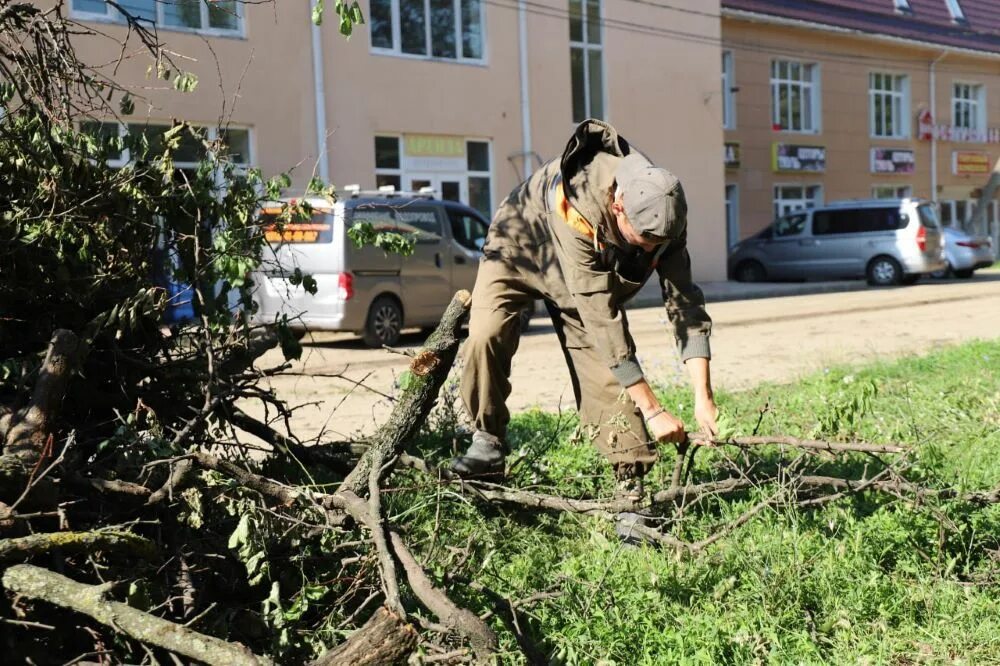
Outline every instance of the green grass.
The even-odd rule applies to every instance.
[[[397,494],[390,507],[412,525],[408,538],[444,583],[473,578],[510,599],[524,598],[540,590],[558,589],[561,596],[535,605],[521,618],[522,626],[556,664],[1000,664],[1000,507],[975,507],[957,501],[914,503],[884,496],[847,497],[813,510],[786,506],[764,512],[700,556],[683,558],[663,550],[622,548],[608,522],[576,515],[533,514],[483,505],[449,490],[429,494],[425,485],[418,491]],[[735,432],[752,432],[764,405],[770,406],[760,421],[760,432],[911,444],[917,450],[909,477],[930,486],[987,489],[1000,484],[1000,341],[967,344],[915,358],[854,369],[834,368],[791,385],[765,385],[749,391],[719,396],[719,402]],[[513,483],[574,496],[609,496],[613,482],[608,468],[588,445],[573,442],[571,417],[532,412],[514,418],[510,437],[517,454]],[[696,539],[760,501],[762,490],[726,501],[708,502],[678,527],[683,538]],[[873,461],[860,455],[814,464],[819,473],[857,476]],[[721,452],[706,451],[699,456],[693,479],[702,482],[723,475]],[[681,416],[692,423],[690,394],[683,386],[663,389],[665,404],[682,405]],[[505,650],[504,663],[521,663],[512,634],[496,619]],[[421,442],[424,456],[441,459],[448,453],[438,437]],[[673,454],[666,452],[651,485],[666,485]],[[479,612],[492,607],[486,597],[472,596],[462,599]],[[779,450],[763,451],[757,465],[775,466]]]

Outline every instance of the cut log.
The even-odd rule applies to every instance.
[[[46,569],[22,563],[6,570],[2,580],[4,587],[18,595],[43,601],[87,615],[99,622],[131,638],[213,666],[270,666],[274,663],[268,658],[256,655],[244,646],[200,633],[134,608],[126,604],[106,599],[107,587],[82,584]]]
[[[326,652],[310,664],[310,666],[388,666],[403,663],[416,647],[419,633],[412,626],[402,621],[400,617],[384,607],[380,607],[363,626],[352,634],[345,642]]]

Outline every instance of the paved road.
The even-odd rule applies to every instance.
[[[735,390],[767,381],[785,382],[832,364],[855,363],[929,351],[937,347],[966,340],[1000,338],[1000,271],[985,271],[968,280],[926,282],[908,287],[709,303],[709,312],[714,321],[712,369],[715,385]],[[382,351],[367,349],[357,340],[345,335],[317,334],[305,348],[301,376],[277,378],[272,382],[279,395],[294,404],[315,403],[298,410],[294,423],[300,436],[313,436],[325,429],[330,437],[371,430],[387,414],[395,377],[406,368],[407,358]],[[536,317],[531,331],[524,336],[513,366],[511,408],[517,410],[537,406],[548,409],[573,407],[573,395],[555,335],[546,319]],[[661,307],[633,308],[628,314],[640,359],[648,377],[662,383],[687,382]],[[343,379],[321,376],[341,373],[372,388],[361,388]],[[422,339],[416,334],[403,337],[403,346],[418,346]]]

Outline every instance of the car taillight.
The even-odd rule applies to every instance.
[[[349,273],[340,273],[338,276],[338,293],[341,300],[346,301],[351,299],[354,295],[353,282],[353,276]]]
[[[926,227],[920,226],[917,232],[916,239],[918,247],[922,252],[926,250]]]

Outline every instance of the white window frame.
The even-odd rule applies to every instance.
[[[899,199],[912,197],[912,186],[908,185],[890,184],[876,184],[872,186],[871,195],[873,199]],[[882,196],[888,193],[892,196]]]
[[[819,134],[822,130],[821,120],[822,116],[821,107],[820,67],[818,63],[793,60],[772,59],[770,84],[771,85],[772,127],[780,127],[781,132],[801,134]],[[791,90],[798,89],[803,100],[808,95],[810,107],[810,114],[801,113],[803,129],[797,129],[781,126],[781,113],[780,92],[782,87],[788,88],[789,120],[791,120]],[[792,78],[790,73],[793,67],[799,68],[800,77],[796,79]],[[782,78],[780,74],[780,68],[783,63],[789,76]],[[806,81],[801,77],[804,71],[810,71],[811,80]],[[806,119],[811,126],[806,128]]]
[[[958,128],[967,129],[974,132],[985,132],[987,125],[987,108],[985,92],[985,86],[979,83],[960,81],[954,81],[952,88],[952,125]],[[959,105],[969,107],[969,116],[972,125],[967,126],[959,122],[962,115],[958,110]],[[959,91],[968,92],[969,97],[959,97]]]
[[[869,107],[870,137],[881,139],[909,139],[911,135],[910,110],[911,103],[910,90],[910,79],[909,75],[880,71],[871,71],[869,75]],[[892,116],[895,133],[877,133],[876,100],[879,96],[882,100],[883,114],[888,107]],[[892,85],[891,90],[875,87],[876,77],[881,77],[881,81],[890,80]]]
[[[243,2],[237,1],[235,5],[238,24],[238,29],[223,29],[209,27],[208,14],[208,4],[203,1],[199,2],[203,28],[192,28],[181,26],[167,25],[164,21],[165,0],[156,0],[154,4],[156,9],[156,20],[154,25],[157,30],[184,32],[215,37],[246,38],[246,17],[242,8]],[[74,0],[70,0],[70,14],[71,18],[96,22],[120,24],[124,24],[125,20],[118,10],[106,4],[104,13],[89,12],[75,9]]]
[[[406,189],[403,185],[403,139],[400,134],[378,133],[372,137],[372,148],[374,149],[376,138],[393,138],[397,140],[397,145],[399,160],[399,166],[395,168],[378,167],[376,163],[374,171],[377,185],[377,177],[381,175],[398,177],[400,184],[400,190]]]
[[[371,31],[369,29],[369,42],[370,52],[374,54],[410,59],[452,63],[459,63],[484,66],[488,64],[487,23],[486,12],[487,0],[478,0],[480,5],[479,18],[482,56],[478,58],[467,58],[463,56],[461,4],[461,0],[453,0],[453,6],[455,11],[456,57],[454,58],[432,55],[433,51],[430,12],[430,0],[424,0],[426,54],[416,54],[402,52],[399,0],[391,0],[391,16],[392,48],[378,47],[372,43]]]
[[[602,20],[604,0],[598,0],[598,15],[596,19],[600,36],[600,42],[594,45],[588,41],[589,24],[588,5],[588,0],[581,0],[581,34],[583,41],[569,40],[572,63],[572,50],[577,49],[583,50],[583,67],[584,101],[585,110],[584,118],[579,119],[573,118],[574,123],[580,122],[585,119],[598,117],[603,120],[608,120],[606,62],[603,53],[603,47],[606,37]],[[597,115],[593,114],[592,93],[590,86],[590,52],[600,52],[601,80],[602,88],[600,92],[602,113]],[[572,71],[571,73],[571,114],[572,112]],[[568,20],[572,21],[571,13]]]
[[[965,22],[966,18],[958,0],[945,0],[945,2],[954,22]]]
[[[471,137],[465,137],[466,153],[468,155],[468,145],[470,142],[483,143],[487,144],[487,163],[488,171],[472,170],[468,168],[468,161],[467,164],[466,176],[467,190],[468,188],[468,179],[474,177],[487,178],[489,183],[489,204],[491,209],[495,208],[494,203],[496,202],[495,193],[495,183],[496,179],[493,174],[494,170],[494,151],[493,142],[489,138]],[[484,213],[488,223],[492,214],[492,210],[488,213]],[[469,200],[461,202],[471,207],[472,205]]]
[[[722,53],[722,93],[723,115],[723,128],[730,130],[736,129],[737,123],[736,115],[735,96],[734,92],[735,86],[735,61],[733,52],[725,49]]]
[[[791,213],[803,210],[808,210],[823,205],[823,186],[819,183],[800,183],[793,182],[789,183],[776,183],[773,187],[773,198],[772,196],[774,215],[775,219]],[[786,188],[800,188],[803,192],[803,197],[799,198],[792,198],[778,197],[780,191]],[[782,212],[783,205],[778,202],[789,202],[791,201],[802,202],[802,206],[795,208],[788,208]],[[814,190],[815,195],[812,199],[807,196],[810,189]]]

